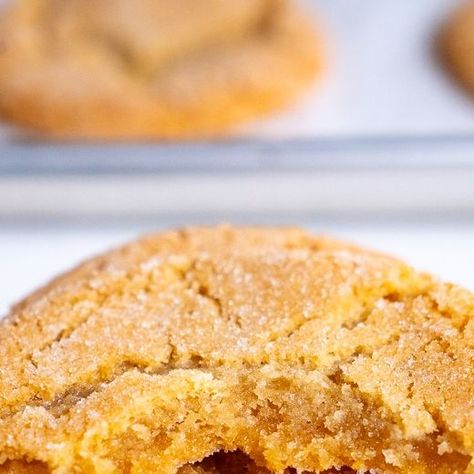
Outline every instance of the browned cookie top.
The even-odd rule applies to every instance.
[[[296,229],[240,229],[220,227],[211,229],[195,228],[149,236],[89,261],[56,280],[18,304],[0,325],[0,465],[0,472],[155,473],[222,472],[222,466],[246,466],[247,472],[317,472],[345,466],[354,470],[393,473],[471,473],[474,444],[474,295],[453,285],[441,283],[395,259]],[[227,454],[238,451],[248,456]]]

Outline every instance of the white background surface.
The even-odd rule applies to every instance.
[[[459,2],[454,0],[306,0],[320,15],[328,40],[328,67],[327,74],[306,101],[291,112],[266,122],[250,131],[258,135],[321,136],[340,136],[375,135],[457,133],[474,132],[474,110],[471,102],[444,71],[438,62],[435,52],[435,37],[441,25]]]

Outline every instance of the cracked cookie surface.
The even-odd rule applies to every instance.
[[[149,236],[90,260],[20,302],[0,324],[0,473],[148,473],[179,474],[230,473],[243,474],[339,472],[418,473],[472,473],[474,446],[474,299],[472,293],[419,272],[393,258],[296,229],[217,228],[193,228]]]
[[[0,113],[5,119],[38,132],[65,138],[163,138],[207,136],[222,132],[234,124],[284,106],[300,94],[313,80],[321,68],[322,54],[311,21],[289,0],[85,0],[11,0],[0,22]]]
[[[443,27],[440,37],[439,45],[442,58],[446,65],[450,70],[455,78],[474,96],[474,0],[467,0],[457,9],[449,20]]]

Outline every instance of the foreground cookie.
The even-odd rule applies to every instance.
[[[325,472],[333,468],[384,473],[473,473],[474,435],[474,298],[471,293],[419,273],[395,259],[292,229],[219,229],[192,229],[151,236],[89,261],[58,279],[17,305],[0,325],[0,465],[0,472],[109,473],[261,473]]]
[[[440,41],[440,48],[444,61],[456,78],[461,83],[474,95],[474,1],[468,0],[461,5],[443,29]]]
[[[0,113],[5,119],[33,130],[63,138],[165,138],[213,135],[236,123],[280,107],[294,99],[314,78],[322,65],[311,21],[289,0],[134,0],[16,0],[3,16],[0,34],[2,45],[0,56]]]

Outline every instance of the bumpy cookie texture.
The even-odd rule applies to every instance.
[[[474,0],[468,0],[463,2],[446,24],[443,27],[440,37],[440,51],[444,61],[455,77],[471,94],[474,94]]]
[[[11,0],[0,25],[1,48],[0,59],[0,114],[6,119],[33,130],[63,138],[165,138],[207,136],[222,132],[234,124],[283,106],[290,102],[310,84],[321,68],[322,57],[309,16],[300,11],[291,0],[74,0]]]
[[[0,466],[0,473],[227,473],[245,474],[341,472],[404,473],[472,473],[474,448],[474,296],[469,292],[416,271],[398,260],[295,229],[238,229],[222,227],[211,229],[190,229],[150,236],[89,261],[19,303],[0,324]]]

